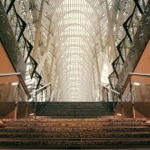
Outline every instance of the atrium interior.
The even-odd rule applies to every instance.
[[[150,66],[150,0],[0,0],[0,101],[0,148],[24,148],[29,144],[29,148],[42,148],[46,149],[51,148],[63,148],[67,149],[72,148],[84,148],[100,148],[105,148],[105,143],[107,148],[134,148],[130,145],[137,147],[141,144],[141,148],[150,148],[150,138],[149,134],[150,128]],[[27,135],[23,129],[21,130],[22,123],[27,127],[31,125],[32,129],[36,123],[45,133],[46,129],[42,126],[54,126],[54,122],[66,127],[69,126],[70,130],[66,131],[60,130],[61,134],[51,134],[58,129],[52,131],[47,127],[47,131],[51,133],[50,135],[44,135],[44,133],[34,133],[34,135]],[[110,126],[111,122],[114,126],[119,127],[112,130],[117,132],[118,136],[113,139],[109,133],[103,133],[103,136],[96,134],[98,126],[100,122],[104,122],[104,126]],[[92,125],[94,134],[88,133],[82,137],[81,127],[76,124],[80,123],[90,128],[90,122],[88,125],[88,118]],[[136,132],[128,135],[132,140],[121,134],[119,134],[126,130],[130,133],[133,129]],[[16,131],[21,131],[26,139],[18,142],[19,136]],[[79,131],[79,137],[74,133],[70,134],[72,127]],[[7,127],[14,128],[8,131],[8,135],[4,136],[4,132],[7,132]],[[9,135],[14,130],[14,139],[10,138]],[[126,129],[125,128],[132,125],[137,128]],[[46,142],[45,147],[39,142]],[[139,129],[142,125],[145,132]],[[39,125],[41,119],[44,123]],[[11,139],[5,142],[5,138]],[[31,146],[35,141],[35,147]],[[121,125],[124,130],[119,129]],[[107,132],[111,128],[107,127]],[[116,147],[119,143],[120,147]],[[120,140],[125,139],[125,141]]]

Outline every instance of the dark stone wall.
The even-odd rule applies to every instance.
[[[9,58],[14,68],[17,72],[21,72],[22,77],[24,78],[25,76],[25,72],[26,66],[22,56],[17,45],[17,43],[14,35],[10,25],[7,18],[7,14],[5,12],[2,4],[0,0],[0,39]]]
[[[124,65],[124,67],[119,77],[118,84],[117,82],[116,89],[119,91],[121,91],[122,88],[125,83],[126,80],[128,76],[129,72],[133,72],[138,63],[139,60],[148,42],[150,38],[150,0],[149,0],[148,4],[144,13],[139,27],[135,36],[135,41],[132,48],[131,49]]]

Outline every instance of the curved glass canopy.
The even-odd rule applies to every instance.
[[[114,1],[110,0],[58,0],[44,1],[42,9],[42,1],[40,0],[35,5],[39,13],[38,16],[42,12],[40,31],[40,40],[43,45],[48,45],[46,50],[42,47],[39,49],[40,53],[38,51],[35,56],[38,58],[40,64],[41,53],[47,53],[47,58],[45,58],[45,65],[47,65],[46,69],[42,73],[47,72],[48,76],[46,82],[51,82],[51,94],[51,101],[96,101],[100,100],[99,83],[108,84],[108,76],[112,70],[111,65],[112,60],[116,57],[115,42],[115,37],[114,32],[116,19],[118,10],[119,0]],[[39,27],[37,24],[37,28]]]
[[[134,7],[134,1],[126,0],[34,0],[30,1],[22,0],[14,2],[20,6],[20,13],[26,21],[31,32],[30,35],[26,34],[29,37],[30,41],[34,46],[32,55],[38,62],[37,72],[43,76],[42,84],[51,83],[50,96],[50,101],[69,101],[73,102],[80,101],[101,101],[100,84],[107,85],[109,84],[108,77],[112,70],[111,63],[117,56],[116,46],[124,36],[125,32],[122,27],[122,25],[127,18],[131,13]]]
[[[54,86],[54,90],[56,90],[56,94],[60,94],[56,100],[61,101],[92,101],[92,95],[93,97],[92,88],[92,81],[94,69],[95,60],[96,54],[96,44],[97,46],[96,40],[98,33],[99,35],[100,28],[99,24],[100,20],[100,16],[102,12],[97,5],[100,5],[98,1],[96,5],[93,5],[90,1],[82,0],[65,0],[60,2],[60,4],[55,9],[52,13],[51,22],[51,32],[53,36],[54,53],[56,69],[56,73],[55,75],[58,81],[57,80],[58,84],[57,91]],[[47,15],[50,16],[50,14]]]

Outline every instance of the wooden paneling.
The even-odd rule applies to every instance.
[[[1,42],[0,44],[0,74],[3,73],[14,73],[15,71],[6,53],[2,44]],[[14,82],[18,81],[18,77],[16,76],[12,76],[10,77],[0,77],[0,84],[3,84],[7,82]]]

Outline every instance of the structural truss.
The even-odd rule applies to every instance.
[[[136,3],[132,0],[35,0],[29,1],[23,0],[19,0],[15,2],[18,13],[22,15],[28,26],[26,33],[26,35],[30,41],[34,45],[32,53],[32,57],[38,62],[37,72],[43,77],[42,83],[45,84],[50,82],[51,86],[50,93],[50,101],[101,101],[100,85],[102,84],[106,86],[109,84],[108,77],[112,71],[111,62],[117,57],[118,53],[116,50],[116,46],[124,36],[125,32],[123,29],[122,25],[130,14],[131,14]],[[144,0],[141,2],[145,3],[148,1]]]

